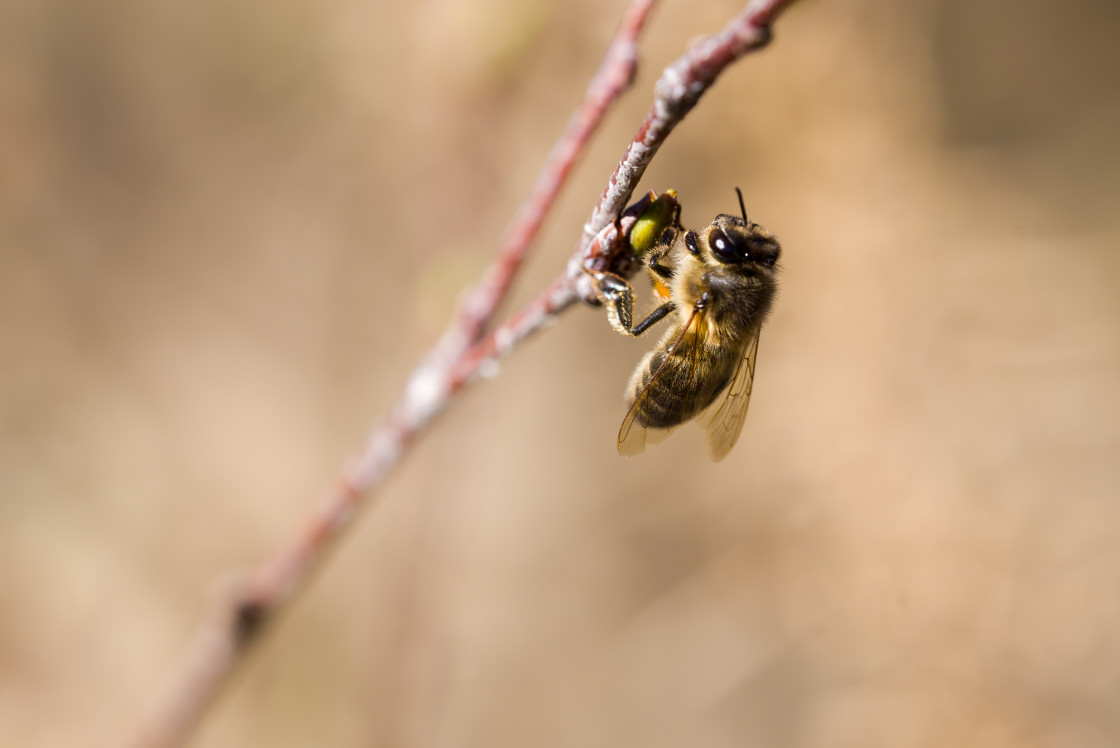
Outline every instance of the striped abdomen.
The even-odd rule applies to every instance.
[[[637,368],[630,382],[628,407],[641,397],[637,419],[639,424],[648,428],[670,428],[689,420],[704,410],[728,384],[741,357],[702,342],[697,335],[684,340],[667,358],[665,351],[659,348],[648,353]]]

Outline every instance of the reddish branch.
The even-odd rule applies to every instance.
[[[227,590],[212,620],[204,622],[163,700],[152,711],[133,745],[147,747],[182,745],[263,628],[304,587],[310,573],[338,539],[355,514],[385,480],[410,445],[466,384],[496,369],[497,362],[578,299],[594,300],[583,266],[631,273],[614,223],[660,145],[725,68],[751,50],[764,46],[770,39],[769,23],[794,0],[754,0],[718,34],[694,42],[686,54],[667,68],[656,84],[654,103],[590,215],[567,270],[538,297],[485,334],[557,194],[608,107],[634,79],[637,39],[656,0],[632,0],[601,66],[559,142],[554,147],[532,191],[504,237],[496,260],[480,284],[469,294],[445,334],[413,372],[398,403],[384,423],[374,429],[363,451],[347,465],[336,487],[325,496],[297,534],[239,584]]]
[[[656,0],[632,0],[599,69],[589,84],[584,100],[572,116],[565,132],[553,148],[528,198],[519,210],[503,239],[497,258],[484,279],[467,297],[460,314],[460,327],[464,338],[473,343],[486,327],[505,295],[543,221],[580,154],[610,105],[633,81],[637,67],[637,41]]]

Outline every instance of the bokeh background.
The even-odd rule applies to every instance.
[[[1120,112],[1119,8],[1106,0],[803,1],[780,20],[774,46],[731,69],[661,152],[642,187],[679,190],[689,224],[735,209],[734,185],[785,246],[782,296],[762,339],[752,411],[735,452],[718,466],[707,462],[699,429],[686,429],[638,459],[614,454],[623,386],[649,342],[620,339],[597,310],[576,308],[464,396],[417,447],[301,599],[267,637],[195,737],[194,746],[985,746],[1115,746],[1120,726]],[[230,572],[254,564],[287,538],[383,413],[485,263],[607,45],[623,0],[272,1],[6,0],[0,8],[0,747],[121,745],[134,730]],[[638,84],[607,121],[547,226],[512,301],[525,300],[561,270],[590,207],[649,104],[654,78],[697,35],[721,27],[740,2],[665,0],[647,29]]]

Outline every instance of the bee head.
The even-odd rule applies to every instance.
[[[708,228],[706,235],[707,244],[713,257],[718,261],[725,264],[751,263],[767,268],[773,268],[780,256],[780,245],[775,236],[759,224],[751,223],[737,216],[719,215]]]
[[[780,246],[775,236],[762,226],[751,222],[747,215],[741,190],[736,186],[742,217],[723,214],[717,216],[708,229],[705,237],[712,256],[721,263],[728,264],[752,263],[767,268],[773,268],[780,256]]]

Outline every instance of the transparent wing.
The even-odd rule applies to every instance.
[[[699,423],[706,426],[708,452],[713,461],[719,462],[728,454],[740,435],[748,408],[754,375],[760,328],[756,328],[750,336],[744,349],[743,355],[728,386],[701,417]]]
[[[679,349],[695,323],[703,324],[703,313],[695,308],[687,321],[681,328],[680,332],[672,343],[666,350],[662,361],[647,383],[637,395],[625,417],[620,428],[617,441],[618,453],[623,456],[632,456],[643,452],[647,444],[657,444],[664,440],[676,428],[651,428],[642,422],[641,411],[656,382],[666,374],[673,354]],[[688,360],[699,356],[699,346],[694,345],[686,348],[689,358],[684,366],[676,368],[690,378],[699,371],[698,361]],[[692,382],[681,382],[683,392],[689,392]]]

